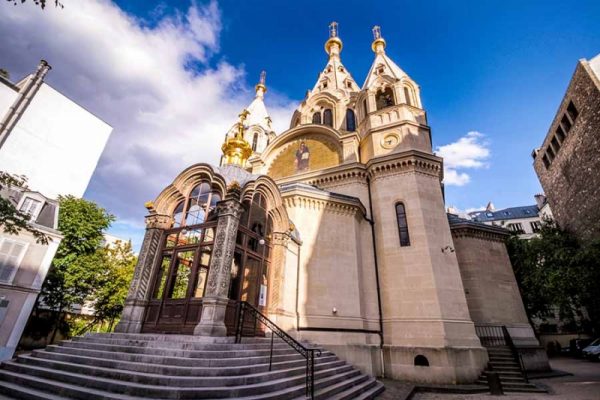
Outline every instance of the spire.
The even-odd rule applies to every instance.
[[[237,124],[237,129],[235,136],[226,138],[225,142],[222,146],[223,157],[222,160],[222,165],[230,164],[233,165],[237,165],[243,168],[252,153],[252,149],[249,143],[243,138],[245,129],[244,123],[248,115],[250,114],[248,110],[244,109],[239,115],[239,120]]]
[[[256,93],[256,97],[264,98],[263,97],[267,90],[266,83],[266,72],[267,71],[263,70],[260,75],[259,82],[255,87]]]
[[[386,43],[382,36],[381,35],[381,27],[377,25],[375,25],[372,29],[374,41],[372,43],[372,50],[376,53],[384,53],[385,51]]]
[[[343,46],[342,42],[338,35],[338,23],[334,21],[329,26],[329,38],[325,44],[325,50],[329,55],[330,59],[335,58],[339,59],[339,54],[341,53]]]

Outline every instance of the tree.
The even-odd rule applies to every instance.
[[[126,242],[117,241],[114,245],[106,247],[102,249],[105,259],[105,269],[102,273],[99,279],[99,284],[96,290],[92,296],[93,305],[95,310],[95,322],[109,321],[108,331],[111,331],[115,320],[119,317],[123,309],[131,280],[132,280],[137,259],[132,250],[132,246],[130,241]]]
[[[561,229],[549,220],[542,227],[539,237],[528,240],[519,239],[516,235],[508,238],[507,247],[528,316],[543,319],[551,314],[552,308],[557,308],[562,320],[585,325],[595,330],[600,328],[600,300],[596,294],[600,280],[600,240],[581,244],[574,235]],[[582,308],[587,311],[588,319],[581,312]]]
[[[67,310],[74,304],[83,304],[87,298],[91,295],[101,282],[100,278],[106,265],[104,254],[100,251],[103,238],[103,231],[107,229],[114,220],[113,216],[93,202],[71,196],[62,197],[58,198],[60,203],[58,228],[64,236],[58,248],[42,290],[38,302],[43,301],[54,313],[54,332],[52,336],[53,342],[61,313]]]
[[[45,8],[48,2],[48,0],[32,0],[35,5],[39,6],[43,9]],[[54,2],[56,8],[57,7],[64,8],[64,5],[58,0],[50,0],[50,3]],[[26,0],[8,0],[6,1],[11,2],[15,5],[20,4],[18,3],[22,4],[26,2]]]
[[[23,231],[29,232],[35,237],[37,242],[43,244],[48,244],[50,237],[30,224],[31,218],[29,214],[19,211],[11,201],[3,196],[0,196],[0,225],[5,233],[16,235]],[[22,190],[27,190],[27,177],[15,175],[0,171],[0,189],[10,190],[12,188],[18,188]]]

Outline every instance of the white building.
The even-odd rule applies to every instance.
[[[503,227],[518,234],[521,239],[530,239],[538,234],[544,221],[552,219],[552,213],[545,196],[542,194],[535,195],[536,204],[532,205],[513,207],[497,210],[490,201],[485,210],[472,211],[468,213],[468,218],[476,222],[480,222],[485,224]]]
[[[35,72],[16,83],[11,82],[0,77],[0,140],[0,171],[27,176],[28,186],[50,198],[56,198],[60,195],[71,195],[82,197],[112,130],[111,126],[62,94],[42,80],[51,67],[43,60]]]
[[[60,195],[73,195],[80,198],[85,191],[112,129],[109,125],[57,91],[42,80],[51,67],[43,60],[36,71],[15,84],[0,75],[0,171],[26,176],[28,180],[28,189],[0,187],[0,196],[8,201],[19,210],[30,215],[31,225],[50,236],[51,240],[47,245],[37,243],[35,238],[26,231],[14,236],[0,231],[0,360],[10,359],[19,341],[62,237],[58,231],[58,217],[59,205],[56,199]]]

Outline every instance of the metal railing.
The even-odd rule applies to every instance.
[[[271,331],[270,351],[269,362],[269,371],[272,371],[272,366],[274,335],[276,335],[304,357],[306,361],[306,373],[305,384],[306,382],[305,396],[314,399],[314,380],[315,372],[314,368],[315,356],[315,352],[317,357],[321,356],[321,349],[316,349],[308,348],[303,345],[293,338],[280,328],[257,309],[246,301],[241,301],[239,304],[238,318],[236,328],[236,343],[241,343],[244,332],[244,325],[247,315],[253,319],[253,337],[256,330],[256,325],[257,321],[261,323]]]
[[[476,333],[484,347],[506,346],[510,349],[514,359],[518,364],[522,374],[526,382],[530,382],[528,380],[527,374],[521,353],[515,345],[509,332],[506,326],[495,325],[475,325]]]

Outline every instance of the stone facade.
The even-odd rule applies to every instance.
[[[198,163],[182,172],[156,199],[150,212],[171,217],[176,224],[201,197],[194,197],[203,184],[225,201],[205,206],[208,217],[201,229],[216,229],[208,276],[203,299],[173,299],[167,282],[166,293],[156,290],[162,284],[160,273],[153,271],[156,299],[143,298],[161,307],[174,304],[183,320],[197,317],[184,308],[202,303],[202,313],[194,334],[220,336],[227,332],[228,310],[236,300],[248,300],[293,337],[322,345],[369,374],[430,383],[462,383],[476,380],[489,359],[480,342],[470,310],[487,320],[524,328],[523,307],[513,285],[510,290],[498,289],[496,301],[515,303],[509,312],[490,307],[477,311],[467,298],[460,257],[451,249],[455,244],[445,211],[442,192],[443,160],[432,153],[430,132],[417,84],[385,54],[385,41],[379,35],[372,44],[376,59],[361,89],[341,62],[342,43],[335,30],[325,45],[329,59],[317,82],[292,117],[291,128],[271,138],[268,144],[237,165],[227,160],[220,168]],[[512,283],[506,250],[499,241],[464,242],[466,254],[473,245],[481,249],[485,262],[498,264]],[[193,248],[184,221],[163,233],[162,260],[171,258],[169,272],[179,267],[177,244],[169,243],[169,236],[184,235],[183,249]],[[246,110],[235,127],[236,139],[260,124]],[[251,218],[262,209],[269,215],[266,230]],[[251,108],[260,110],[265,87],[262,80]],[[258,265],[261,255],[258,239],[266,243],[268,258]],[[243,266],[230,254],[251,254]],[[155,266],[140,261],[138,269],[157,271]],[[137,324],[123,324],[120,331],[135,331]],[[124,316],[134,312],[134,303],[127,303]],[[239,184],[239,195],[232,196],[231,183]],[[416,358],[428,360],[428,368],[416,364]],[[193,272],[199,270],[199,260],[189,264]],[[242,294],[236,295],[237,279],[241,279]],[[536,341],[530,328],[523,337]],[[170,272],[170,283],[181,277]],[[229,139],[226,151],[235,151]],[[267,297],[258,296],[258,284]],[[400,204],[404,214],[398,214]]]
[[[600,151],[600,79],[600,55],[590,61],[580,60],[556,115],[539,150],[534,151],[534,167],[551,207],[554,216],[559,225],[585,240],[598,237],[600,232],[600,159],[598,155]]]

